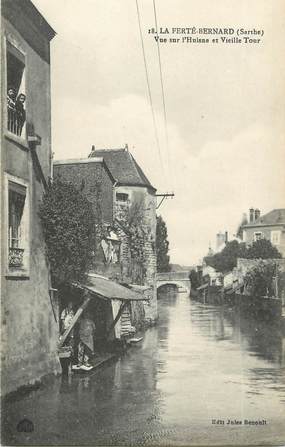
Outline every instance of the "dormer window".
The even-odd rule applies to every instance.
[[[20,137],[25,138],[25,130],[26,116],[25,103],[26,99],[25,90],[25,56],[11,43],[7,39],[7,113],[7,130]]]

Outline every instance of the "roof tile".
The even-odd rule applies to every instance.
[[[127,185],[138,185],[145,186],[154,190],[155,190],[146,176],[131,154],[127,149],[96,149],[90,153],[89,157],[102,157],[107,165],[112,175],[120,184]]]
[[[274,209],[268,213],[259,217],[257,220],[244,226],[245,227],[257,226],[268,225],[276,225],[280,224],[281,225],[285,225],[285,209]]]

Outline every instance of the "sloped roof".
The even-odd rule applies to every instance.
[[[149,188],[154,191],[156,190],[151,184],[139,165],[137,163],[131,153],[127,149],[123,148],[124,149],[99,149],[94,150],[90,153],[89,157],[103,157],[103,158],[111,173],[113,177],[117,180],[119,184],[123,185],[138,186],[144,186]]]
[[[272,225],[285,225],[285,209],[274,209],[268,213],[259,217],[256,221],[247,224],[243,226],[244,228],[257,226]]]
[[[21,26],[19,15],[25,14],[27,16],[31,19],[33,23],[38,29],[42,33],[49,39],[47,40],[52,40],[56,33],[41,13],[32,2],[31,0],[2,0],[2,7],[3,15],[9,19],[13,25]]]
[[[141,293],[137,291],[132,290],[126,287],[99,275],[93,274],[89,274],[88,279],[84,282],[79,284],[82,288],[89,291],[99,297],[110,300],[115,299],[126,301],[139,301],[146,300],[146,297]]]

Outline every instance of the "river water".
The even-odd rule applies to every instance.
[[[275,322],[263,323],[240,317],[239,312],[201,304],[191,301],[186,293],[167,292],[159,295],[159,324],[145,332],[143,341],[130,348],[124,356],[111,364],[85,377],[54,378],[39,389],[5,403],[2,429],[4,442],[10,445],[20,444],[53,445],[201,445],[285,445],[285,382],[284,369],[285,363],[284,342],[279,325]],[[16,429],[17,423],[25,417],[34,423],[33,433],[18,433]]]

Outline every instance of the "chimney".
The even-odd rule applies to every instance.
[[[216,238],[216,249],[218,250],[225,241],[225,234],[221,233],[223,232],[218,232],[220,233],[217,233]]]
[[[225,244],[227,244],[228,240],[228,231],[225,231]]]
[[[249,223],[253,223],[254,221],[254,210],[255,209],[251,208],[249,210]]]
[[[260,210],[259,209],[255,209],[254,218],[255,216],[255,222],[260,216]]]
[[[92,145],[91,151],[94,152],[95,150],[95,145]]]

